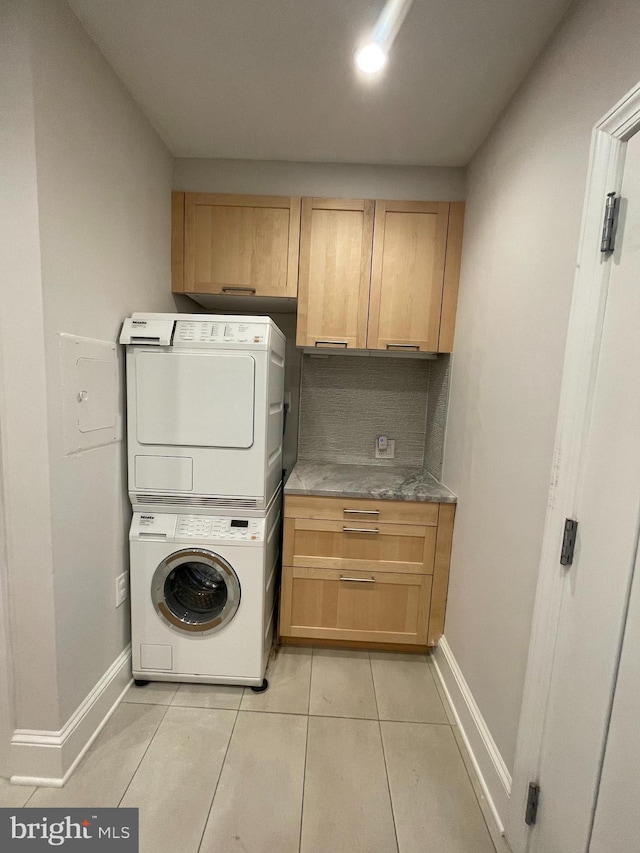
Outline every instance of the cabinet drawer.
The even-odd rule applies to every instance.
[[[332,569],[285,567],[283,571],[280,632],[282,636],[426,645],[432,581],[432,576],[371,571],[342,571]]]
[[[285,519],[284,564],[293,566],[327,568],[346,570],[354,569],[429,574],[433,572],[437,528],[414,525],[332,521],[309,519]]]
[[[344,521],[346,526],[352,522],[374,522],[436,526],[438,522],[439,503],[342,498],[289,495],[285,499],[285,517],[336,520]]]

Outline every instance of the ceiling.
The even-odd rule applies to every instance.
[[[353,50],[372,28],[383,5],[382,0],[68,0],[74,11],[175,156],[334,162],[458,166],[466,164],[517,87],[567,7],[567,0],[415,0],[393,47],[387,67],[377,81],[360,79],[353,66]]]

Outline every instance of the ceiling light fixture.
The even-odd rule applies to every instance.
[[[379,71],[386,65],[387,59],[387,54],[379,44],[372,42],[362,47],[356,52],[355,59],[357,65],[359,69],[366,73],[375,73]]]
[[[388,0],[381,12],[370,39],[357,50],[354,57],[357,67],[366,74],[374,74],[382,70],[387,63],[388,53],[408,12],[413,0]]]

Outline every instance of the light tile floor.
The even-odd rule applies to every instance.
[[[268,673],[271,688],[262,695],[243,688],[153,683],[143,688],[132,687],[66,786],[61,789],[0,786],[0,806],[123,806],[140,808],[141,853],[409,853],[492,853],[496,850],[485,822],[486,806],[469,776],[451,714],[441,694],[429,658],[411,655],[283,648],[271,660]],[[499,851],[504,841],[494,836]]]

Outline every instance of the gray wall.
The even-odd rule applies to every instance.
[[[2,385],[0,392],[0,435],[2,443],[3,507],[6,538],[0,544],[6,550],[0,568],[7,572],[2,585],[8,587],[9,601],[2,601],[10,630],[13,695],[8,704],[12,714],[0,729],[14,729],[17,721],[25,727],[56,730],[60,727],[55,646],[55,615],[53,601],[53,563],[50,506],[46,385],[35,140],[29,35],[24,16],[25,6],[16,1],[0,4],[0,104],[1,178],[0,207],[3,241],[0,257],[0,334]],[[0,767],[0,775],[8,775],[7,766]]]
[[[4,76],[17,88],[8,124],[23,131],[11,149],[22,255],[16,253],[3,285],[3,313],[9,337],[3,336],[4,423],[5,487],[10,494],[5,514],[11,547],[8,556],[16,686],[16,726],[58,731],[127,644],[129,635],[127,607],[115,608],[115,577],[127,567],[127,534],[129,511],[126,499],[123,442],[65,457],[62,442],[62,385],[58,332],[115,342],[123,316],[134,310],[176,310],[170,291],[170,243],[169,198],[172,162],[167,150],[63,0],[9,0],[15,31],[11,67]]]
[[[513,764],[550,475],[569,307],[574,276],[592,126],[640,79],[640,6],[636,0],[584,0],[574,6],[470,166],[461,282],[443,479],[458,495],[445,635],[508,767]]]
[[[395,166],[351,164],[304,163],[265,161],[175,158],[174,162],[173,189],[187,191],[359,198],[377,198],[440,201],[459,201],[465,199],[465,169],[449,167]]]

